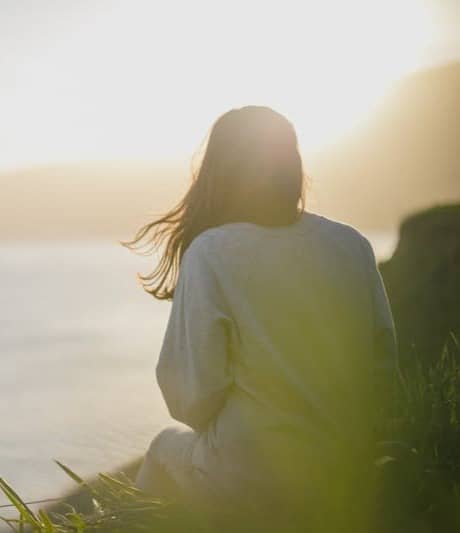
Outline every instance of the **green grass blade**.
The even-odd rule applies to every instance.
[[[87,486],[88,484],[80,477],[68,467],[59,461],[55,459],[54,460],[54,461],[70,478],[78,484],[82,486]]]
[[[98,490],[85,481],[73,471],[68,467],[59,461],[54,458],[54,462],[74,481],[83,488],[87,489],[94,497],[99,498],[100,496]]]
[[[40,519],[42,523],[41,530],[44,533],[56,533],[56,529],[47,513],[43,510],[41,508],[38,512],[39,519]]]
[[[4,493],[9,500],[16,508],[24,520],[38,528],[40,527],[40,524],[34,513],[8,483],[2,478],[0,478],[0,488]]]
[[[17,531],[15,527],[11,524],[15,523],[18,523],[18,520],[14,519],[8,519],[0,516],[0,521],[4,522],[12,531]]]
[[[118,491],[121,491],[127,494],[132,495],[142,495],[142,491],[141,491],[135,487],[124,482],[116,479],[108,474],[100,473],[99,472],[98,477],[105,482],[114,489]]]

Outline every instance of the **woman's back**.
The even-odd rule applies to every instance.
[[[353,228],[309,212],[303,212],[298,221],[288,226],[266,227],[244,222],[227,224],[207,230],[195,238],[183,258],[171,314],[157,369],[158,380],[172,415],[199,431],[200,436],[193,453],[194,466],[216,486],[227,487],[254,484],[258,491],[274,482],[282,484],[286,481],[292,488],[294,479],[314,476],[313,469],[320,463],[335,463],[369,455],[376,404],[374,374],[395,347],[392,317],[372,250],[367,240]]]

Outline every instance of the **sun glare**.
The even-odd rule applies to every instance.
[[[41,32],[39,46],[34,54],[17,59],[22,68],[15,70],[16,84],[7,95],[11,104],[2,117],[10,125],[6,148],[11,163],[32,163],[95,159],[135,159],[170,160],[187,158],[200,143],[214,119],[229,108],[250,104],[269,105],[290,117],[297,128],[302,149],[315,151],[339,139],[364,118],[394,81],[423,64],[423,55],[432,38],[434,30],[431,13],[422,0],[374,2],[365,1],[244,2],[240,0],[224,4],[208,1],[155,3],[140,0],[134,6],[129,2],[107,2],[105,9],[75,11],[64,29],[49,17],[42,22],[49,25],[50,32]],[[38,39],[30,27],[31,45]],[[60,27],[59,47],[54,41]]]
[[[308,18],[308,8],[304,17],[296,17],[296,25],[287,29],[270,42],[269,56],[286,58],[265,81],[263,75],[254,89],[255,94],[259,91],[265,101],[272,102],[291,117],[296,124],[301,142],[305,150],[316,151],[346,135],[358,123],[369,115],[391,85],[406,74],[418,68],[423,62],[423,55],[433,35],[434,27],[428,11],[422,10],[420,2],[348,2],[344,3],[316,2],[310,4],[312,17]],[[244,44],[240,51],[244,57]],[[277,23],[273,19],[271,28]]]

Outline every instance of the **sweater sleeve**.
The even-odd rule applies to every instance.
[[[377,395],[383,405],[387,405],[391,400],[391,394],[398,366],[398,354],[396,330],[390,304],[383,280],[377,265],[375,255],[371,245],[365,238],[364,243],[366,249],[368,260],[368,267],[372,300],[373,327],[374,363],[375,386]]]
[[[212,269],[206,256],[206,246],[202,239],[196,238],[184,253],[180,267],[171,310],[156,369],[157,380],[171,416],[177,420],[186,424],[197,431],[203,431],[223,406],[228,391],[233,381],[228,356],[228,343],[231,320],[225,306],[215,273]]]

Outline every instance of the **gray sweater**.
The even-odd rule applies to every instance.
[[[197,431],[192,457],[193,467],[201,476],[211,479],[214,486],[227,488],[253,484],[257,491],[263,490],[275,479],[279,490],[281,480],[301,477],[299,464],[306,465],[307,475],[313,475],[313,469],[323,461],[333,465],[347,457],[361,461],[371,450],[378,410],[384,401],[382,383],[388,382],[384,376],[393,372],[397,355],[394,323],[386,294],[370,242],[353,227],[310,212],[304,212],[298,222],[289,226],[268,228],[245,222],[227,224],[206,230],[193,240],[183,257],[171,311],[157,367],[157,379],[171,416]]]

